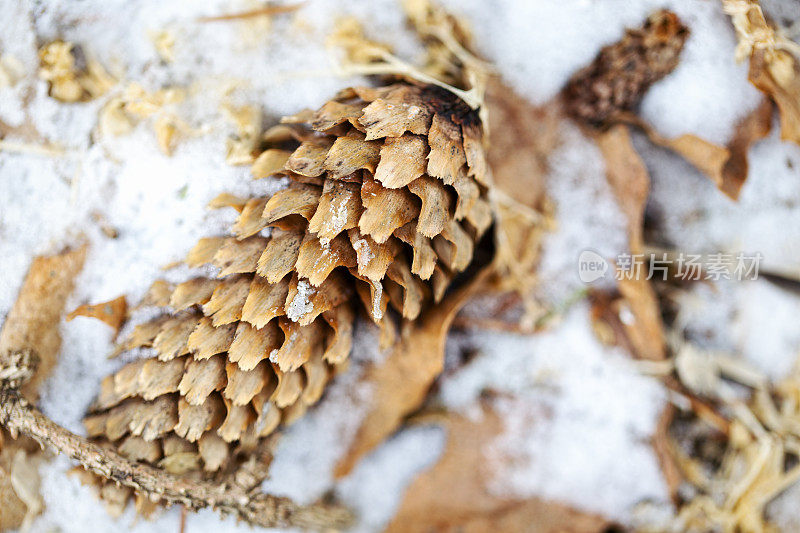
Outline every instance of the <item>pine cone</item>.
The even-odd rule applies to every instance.
[[[604,47],[592,63],[575,74],[564,89],[567,112],[577,119],[595,126],[606,125],[623,111],[631,111],[637,106],[650,86],[671,72],[677,65],[679,57],[689,33],[688,29],[673,12],[662,10],[650,16],[641,29],[627,29],[624,37],[617,43]]]
[[[191,250],[185,263],[193,267],[209,264],[219,269],[217,278],[197,277],[173,287],[158,281],[145,299],[165,307],[164,314],[136,327],[121,349],[152,347],[158,356],[134,361],[103,381],[101,392],[85,422],[89,435],[118,449],[132,459],[159,465],[173,472],[209,475],[228,467],[238,448],[248,450],[282,424],[292,423],[319,399],[329,378],[348,357],[356,309],[360,307],[370,319],[381,325],[384,338],[390,341],[397,318],[412,320],[441,299],[454,277],[470,264],[476,244],[493,221],[486,195],[489,178],[477,113],[441,88],[404,82],[378,88],[347,88],[315,112],[305,110],[264,133],[262,150],[253,163],[254,178],[289,177],[289,185],[271,197],[243,199],[224,194],[211,203],[215,206],[232,206],[241,212],[230,236],[204,238]]]

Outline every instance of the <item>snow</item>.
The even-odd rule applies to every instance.
[[[556,231],[545,236],[544,249],[538,272],[543,295],[552,302],[564,301],[576,291],[585,288],[578,276],[578,255],[585,250],[592,250],[607,259],[613,259],[620,253],[628,250],[627,220],[617,205],[613,191],[606,180],[604,162],[597,146],[581,134],[577,126],[567,123],[561,125],[560,139],[561,143],[551,156],[551,170],[547,178],[548,194],[555,207],[557,226]],[[611,286],[614,280],[598,280],[594,287]]]
[[[787,326],[800,312],[800,293],[763,279],[741,282],[720,282],[713,285],[698,284],[690,290],[678,295],[678,304],[681,311],[679,321],[690,339],[700,347],[725,351],[739,354],[764,374],[774,380],[778,380],[792,369],[800,351],[800,336],[796,329]],[[730,328],[722,328],[717,324],[730,324]]]
[[[316,290],[311,285],[308,280],[303,279],[298,282],[297,287],[297,292],[286,310],[286,316],[292,321],[297,322],[303,317],[307,315],[313,311],[313,304],[309,298],[315,294]]]
[[[800,147],[779,140],[779,127],[775,121],[772,134],[764,141],[754,146],[750,152],[750,172],[737,203],[718,193],[709,179],[675,156],[638,138],[636,144],[645,159],[652,178],[652,193],[649,209],[654,228],[663,240],[659,244],[690,253],[729,252],[763,253],[762,270],[796,277],[800,272],[800,212],[797,208],[797,199],[800,195],[800,181],[796,178],[800,165]],[[682,194],[673,194],[678,189]]]
[[[353,243],[353,247],[357,254],[358,267],[362,269],[366,268],[375,257],[366,239],[362,238],[357,240]]]
[[[395,0],[309,0],[299,12],[267,23],[199,23],[198,17],[252,9],[253,1],[59,0],[0,0],[0,56],[14,58],[25,68],[15,86],[0,88],[0,127],[9,142],[47,142],[66,150],[62,158],[0,151],[0,319],[10,310],[32,257],[88,241],[91,250],[68,307],[127,294],[135,302],[158,277],[180,280],[187,270],[161,268],[182,258],[199,237],[223,233],[236,216],[232,209],[210,211],[204,206],[221,191],[242,195],[269,194],[286,184],[268,180],[251,181],[247,168],[225,163],[225,141],[236,129],[220,110],[222,105],[254,105],[263,109],[265,122],[317,105],[346,84],[361,81],[334,77],[325,39],[339,15],[353,14],[367,22],[368,34],[393,44],[401,57],[420,57]],[[646,499],[663,505],[668,497],[648,442],[666,395],[655,379],[642,376],[624,352],[599,344],[591,332],[586,302],[579,302],[545,332],[532,336],[460,331],[448,340],[448,365],[434,400],[466,415],[474,412],[483,391],[490,389],[505,393],[496,403],[507,428],[493,444],[496,476],[491,489],[503,495],[551,497],[631,523],[634,505]],[[694,134],[724,144],[738,120],[758,104],[760,96],[746,81],[746,66],[733,63],[734,35],[717,2],[698,0],[515,1],[447,0],[443,3],[472,22],[477,46],[519,92],[538,104],[550,100],[573,72],[656,8],[672,7],[692,29],[679,69],[652,89],[642,104],[642,114],[664,135]],[[800,275],[799,147],[780,141],[777,131],[750,151],[751,173],[737,205],[720,194],[710,181],[677,157],[637,136],[634,140],[653,178],[648,220],[664,246],[687,252],[762,252],[766,271]],[[437,428],[403,429],[369,457],[346,480],[334,481],[332,473],[373,393],[356,382],[366,363],[380,360],[375,326],[357,326],[353,362],[329,387],[321,403],[285,432],[265,489],[309,502],[331,492],[360,513],[359,531],[375,531],[388,522],[413,476],[436,461],[447,437]],[[584,288],[577,275],[577,256],[587,248],[611,258],[627,248],[625,221],[604,178],[603,160],[596,147],[575,126],[564,124],[547,183],[558,228],[546,237],[540,272],[542,300],[559,304]],[[784,375],[798,355],[794,320],[800,310],[800,299],[794,290],[764,280],[697,286],[679,297],[688,336],[703,347],[736,352],[772,377]],[[175,111],[198,134],[181,136],[171,158],[160,153],[150,121],[140,121],[130,134],[112,138],[97,131],[97,113],[106,100],[66,105],[47,97],[47,86],[36,78],[37,45],[56,38],[73,41],[125,84],[136,81],[149,90],[172,86],[186,88],[187,98]],[[41,406],[48,415],[73,431],[82,432],[81,416],[97,392],[101,378],[122,364],[105,358],[111,350],[111,330],[96,321],[82,318],[60,325],[64,341],[59,365],[43,391]],[[178,528],[179,510],[171,509],[153,523],[135,519],[130,509],[118,522],[109,517],[87,487],[65,473],[72,463],[61,457],[43,468],[44,515],[34,523],[33,531],[109,531],[127,528],[144,533]],[[188,517],[187,531],[247,531],[247,527],[205,511]],[[161,30],[175,37],[174,63],[161,60],[150,37]],[[479,354],[461,368],[453,364],[459,350],[476,349]],[[107,239],[96,220],[97,213],[119,232],[119,238]],[[298,289],[298,317],[308,304]]]
[[[560,324],[551,330],[535,336],[520,336],[496,333],[451,335],[448,350],[474,351],[478,353],[468,364],[448,377],[441,387],[441,399],[447,407],[469,411],[483,390],[497,392],[494,407],[501,415],[506,428],[491,446],[491,470],[496,474],[491,488],[500,494],[528,497],[537,495],[576,503],[583,507],[622,521],[633,506],[643,499],[662,499],[665,491],[658,467],[648,442],[664,398],[664,393],[655,379],[642,376],[624,351],[603,347],[592,332],[588,315],[588,305],[584,302],[573,307]],[[620,450],[625,450],[625,461],[620,461]]]
[[[452,10],[480,23],[472,25],[477,45],[511,82],[535,103],[543,103],[552,98],[574,72],[592,60],[601,46],[616,41],[623,35],[625,27],[637,27],[652,12],[662,8],[672,9],[689,25],[691,32],[678,67],[670,77],[653,87],[643,102],[642,114],[659,132],[671,136],[692,132],[717,143],[729,138],[737,119],[759,104],[759,93],[746,80],[746,65],[736,65],[732,60],[736,40],[733,31],[722,12],[721,3],[698,0],[584,0],[495,2],[488,11],[486,3],[480,0],[450,0],[445,2]]]

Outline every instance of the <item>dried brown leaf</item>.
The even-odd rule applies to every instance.
[[[504,431],[502,417],[485,406],[480,420],[476,420],[456,415],[449,415],[443,420],[448,436],[446,447],[437,464],[419,475],[409,486],[397,513],[386,529],[387,533],[408,533],[438,531],[456,531],[468,533],[493,533],[497,531],[523,531],[531,533],[602,533],[612,525],[603,517],[582,512],[562,504],[534,498],[522,500],[497,496],[489,489],[493,473],[487,460],[489,447],[494,439]]]
[[[597,135],[596,140],[606,162],[606,176],[617,199],[618,205],[626,217],[628,226],[629,247],[632,254],[640,254],[644,253],[643,236],[644,212],[649,191],[649,176],[643,162],[633,147],[628,127],[624,125],[615,125],[606,131]],[[666,353],[665,340],[658,301],[649,281],[641,276],[623,276],[618,285],[632,316],[632,320],[623,320],[636,356],[646,359],[663,359]]]
[[[760,105],[738,123],[733,137],[725,147],[717,145],[691,134],[686,134],[672,139],[663,137],[641,119],[631,119],[645,131],[652,142],[676,152],[711,179],[719,189],[733,200],[737,200],[748,174],[748,152],[751,145],[770,134],[773,106],[770,100],[764,99]]]
[[[93,305],[85,304],[80,306],[67,315],[67,321],[71,320],[78,316],[95,318],[107,324],[117,333],[124,323],[127,317],[127,302],[125,296],[121,296],[109,301]]]
[[[468,284],[451,294],[439,304],[427,310],[416,322],[405,322],[403,334],[386,359],[368,369],[363,379],[374,392],[370,402],[369,409],[346,453],[339,461],[334,474],[339,477],[347,475],[363,457],[395,431],[405,417],[421,405],[431,385],[443,368],[445,336],[454,317],[469,297],[473,295],[484,282],[490,271],[485,268],[471,279]]]
[[[494,75],[488,79],[486,98],[489,121],[489,139],[487,157],[492,176],[494,201],[492,206],[478,198],[466,214],[466,220],[480,233],[485,232],[494,220],[495,225],[496,249],[497,289],[515,291],[525,296],[524,302],[532,319],[536,306],[528,296],[536,280],[535,272],[542,234],[547,228],[545,182],[548,169],[548,158],[559,142],[558,130],[563,114],[558,101],[539,107],[533,105]],[[478,177],[488,172],[479,170],[487,164],[481,161],[479,150],[471,149],[468,141],[475,137],[468,127],[463,129],[468,165],[480,183],[485,183]]]
[[[38,387],[53,369],[61,343],[61,339],[58,329],[66,300],[73,288],[75,278],[82,268],[88,247],[84,246],[73,250],[69,250],[53,256],[43,256],[35,258],[27,274],[17,300],[6,317],[0,336],[0,352],[30,349],[34,350],[41,359],[35,376],[22,390],[31,401],[38,397]]]

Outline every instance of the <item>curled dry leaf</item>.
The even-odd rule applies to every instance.
[[[408,487],[397,513],[386,529],[387,533],[410,533],[436,531],[456,531],[475,533],[502,531],[525,531],[531,533],[599,533],[607,530],[612,524],[603,517],[582,512],[561,504],[535,498],[527,499],[506,498],[494,495],[490,488],[492,480],[488,450],[492,442],[504,430],[501,416],[485,405],[482,416],[478,421],[457,415],[448,415],[442,422],[448,433],[447,445],[437,464],[419,475]]]
[[[652,142],[676,152],[711,179],[720,190],[733,200],[737,200],[748,173],[748,151],[752,144],[767,136],[771,130],[771,124],[773,105],[771,101],[765,98],[759,106],[737,123],[733,137],[726,146],[720,146],[691,134],[682,135],[676,138],[666,138],[656,132],[653,127],[637,117],[630,118],[631,122],[642,128]]]
[[[95,318],[100,320],[112,327],[116,335],[124,323],[127,317],[127,302],[125,296],[121,296],[109,301],[93,305],[85,304],[80,306],[67,315],[67,320],[71,320],[79,316]]]
[[[649,177],[643,162],[633,147],[628,127],[624,125],[615,125],[606,131],[598,134],[596,140],[606,162],[606,175],[619,205],[627,220],[628,226],[629,247],[631,254],[642,254],[644,250],[643,243],[643,234],[644,212],[649,191]],[[619,280],[618,287],[627,305],[627,309],[621,309],[626,316],[621,317],[636,356],[646,359],[663,359],[665,355],[665,340],[658,302],[655,294],[647,279],[643,276],[624,276]]]
[[[58,326],[63,312],[66,299],[72,290],[75,276],[81,271],[87,248],[82,248],[47,257],[37,257],[33,262],[26,277],[16,302],[6,317],[0,336],[0,353],[29,349],[35,350],[39,358],[39,364],[33,377],[21,390],[31,400],[38,398],[38,387],[54,368],[61,341]],[[23,438],[12,440],[5,430],[0,429],[0,531],[20,527],[26,518],[30,519],[41,511],[41,500],[38,494],[38,467],[41,451],[38,445],[31,440]]]

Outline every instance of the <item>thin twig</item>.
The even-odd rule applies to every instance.
[[[21,396],[18,387],[31,372],[26,372],[25,364],[29,354],[13,354],[0,354],[0,424],[6,427],[15,438],[19,433],[31,437],[43,446],[47,446],[76,460],[89,471],[170,504],[179,504],[193,510],[208,507],[216,509],[225,514],[234,514],[251,524],[263,527],[295,527],[319,530],[334,528],[344,528],[351,524],[353,518],[350,512],[341,506],[322,504],[299,506],[289,499],[261,493],[252,494],[239,487],[217,484],[177,477],[166,472],[141,463],[134,463],[113,451],[104,449],[56,424]]]

